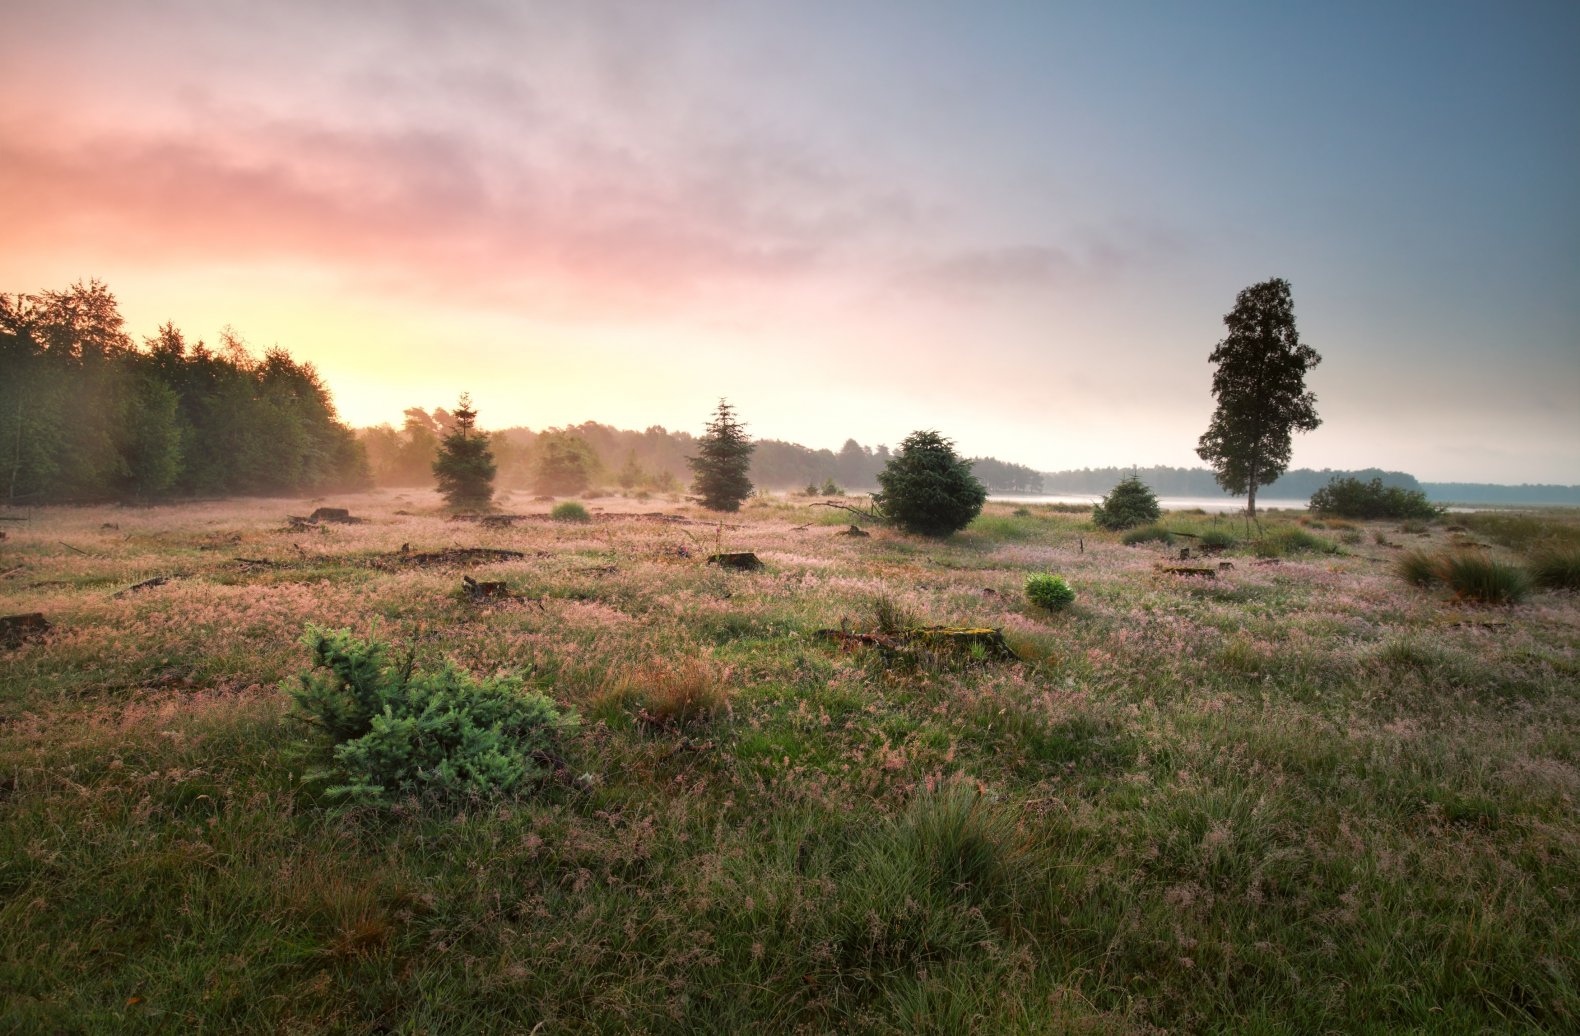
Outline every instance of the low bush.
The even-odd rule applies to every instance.
[[[1157,522],[1162,515],[1154,492],[1136,476],[1132,475],[1118,483],[1102,501],[1093,507],[1093,521],[1100,528],[1112,531],[1118,531]]]
[[[1208,550],[1225,550],[1232,549],[1238,542],[1237,538],[1231,533],[1223,529],[1215,528],[1202,533],[1198,541],[1202,548]]]
[[[1417,586],[1430,586],[1442,579],[1436,557],[1423,551],[1415,550],[1402,554],[1394,565],[1396,574],[1407,582]]]
[[[1075,592],[1061,576],[1049,574],[1035,574],[1029,577],[1025,585],[1025,593],[1028,599],[1033,605],[1052,611],[1062,610],[1074,601],[1076,596]]]
[[[1551,549],[1538,554],[1529,562],[1534,584],[1545,589],[1580,590],[1580,550],[1572,549]]]
[[[506,675],[477,679],[447,662],[436,671],[416,672],[413,657],[400,664],[390,662],[385,644],[355,638],[347,631],[332,631],[310,626],[303,642],[312,650],[313,669],[299,676],[300,687],[287,689],[306,719],[326,732],[332,744],[329,795],[357,801],[378,801],[390,796],[495,796],[510,793],[549,771],[536,755],[549,749],[576,724],[574,713],[560,710],[545,696],[524,691],[521,679]]]
[[[1297,526],[1287,526],[1276,529],[1256,542],[1255,553],[1261,557],[1280,557],[1303,552],[1328,553],[1337,553],[1339,548],[1335,543],[1317,536]]]
[[[1531,587],[1530,577],[1519,567],[1490,559],[1480,552],[1468,551],[1456,551],[1439,557],[1439,568],[1441,579],[1460,599],[1485,604],[1514,604],[1524,599]]]
[[[1442,514],[1442,508],[1430,503],[1423,491],[1385,484],[1378,477],[1367,482],[1351,477],[1336,477],[1313,494],[1308,505],[1311,511],[1319,515],[1359,519],[1406,519],[1431,520]]]
[[[1120,539],[1123,544],[1129,546],[1150,542],[1160,542],[1166,544],[1171,544],[1175,538],[1168,530],[1156,525],[1149,525],[1132,529],[1124,533]]]
[[[566,501],[555,506],[550,513],[551,519],[556,521],[575,522],[585,522],[590,521],[590,514],[581,503],[573,501]]]

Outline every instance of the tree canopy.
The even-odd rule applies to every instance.
[[[277,348],[256,359],[237,335],[226,330],[217,351],[187,338],[170,322],[137,346],[126,332],[115,297],[102,282],[92,281],[59,291],[0,296],[0,496],[12,504],[244,494],[292,494],[361,487],[369,481],[365,456],[352,431],[341,423],[316,370]]]
[[[1301,342],[1295,324],[1290,284],[1280,277],[1247,287],[1238,294],[1234,309],[1223,318],[1228,332],[1209,356],[1216,365],[1212,390],[1218,405],[1207,429],[1199,441],[1197,454],[1214,469],[1219,485],[1233,495],[1248,495],[1247,512],[1254,516],[1256,489],[1275,480],[1290,464],[1292,431],[1311,431],[1321,424],[1315,410],[1315,395],[1305,388],[1304,375],[1321,361],[1315,350]]]

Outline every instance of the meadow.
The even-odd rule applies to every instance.
[[[590,521],[554,521],[523,494],[499,505],[528,519],[492,525],[446,520],[433,493],[387,491],[318,501],[256,499],[151,508],[41,508],[0,524],[0,614],[43,612],[54,629],[0,653],[0,1031],[26,1033],[728,1033],[1561,1032],[1580,1028],[1580,601],[1572,591],[1537,590],[1513,607],[1476,606],[1396,573],[1405,553],[1456,549],[1508,560],[1580,540],[1580,514],[1450,516],[1432,523],[1324,522],[1280,512],[1255,529],[1227,516],[1167,514],[1173,543],[1096,531],[1087,509],[993,504],[969,529],[941,543],[871,527],[869,537],[844,536],[851,515],[797,498],[758,498],[722,520],[677,498],[584,500]],[[341,803],[314,778],[326,746],[285,692],[308,667],[307,626],[349,629],[424,663],[447,659],[479,677],[510,672],[580,717],[552,776],[513,796]],[[848,635],[931,625],[998,628],[1017,658],[936,645],[895,650]],[[1077,597],[1057,612],[1032,606],[1022,589],[1035,573],[1062,575]],[[364,524],[289,527],[319,503],[349,508]],[[704,562],[716,551],[755,551],[765,568],[735,573]],[[1205,535],[1226,545],[1209,560],[1177,558]],[[506,584],[505,596],[467,593],[465,577]],[[1161,564],[1210,567],[1212,577],[1163,573]]]

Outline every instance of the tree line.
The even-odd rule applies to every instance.
[[[238,336],[227,330],[215,349],[200,341],[192,343],[170,322],[139,344],[128,335],[114,295],[100,281],[34,294],[0,294],[0,490],[8,503],[85,502],[247,494],[297,494],[365,486],[370,480],[364,453],[353,431],[338,419],[329,392],[313,368],[276,347],[255,358]]]
[[[654,425],[643,431],[625,430],[591,421],[582,424],[538,430],[516,426],[490,432],[490,445],[498,471],[496,483],[500,488],[528,489],[553,495],[571,495],[591,487],[617,487],[625,490],[678,491],[693,479],[689,459],[697,454],[700,440],[691,434]],[[869,447],[849,438],[837,452],[774,439],[754,439],[748,476],[755,485],[770,490],[794,490],[831,483],[844,490],[869,491],[879,488],[878,476],[893,458],[888,445]],[[375,481],[386,486],[420,486],[432,484],[432,465],[441,440],[454,429],[454,415],[442,407],[430,411],[416,406],[405,411],[401,428],[386,424],[359,431]],[[982,456],[969,462],[989,492],[1033,493],[1042,491],[1042,477],[1032,468]]]

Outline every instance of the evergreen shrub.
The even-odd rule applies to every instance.
[[[355,638],[348,632],[309,626],[303,642],[312,652],[313,668],[298,677],[300,686],[287,689],[306,719],[326,732],[332,744],[329,796],[374,803],[395,796],[497,796],[512,793],[549,771],[535,754],[547,751],[577,724],[574,712],[560,709],[544,695],[524,691],[521,679],[507,675],[477,679],[448,662],[434,671],[415,672],[413,660],[393,664],[383,643]]]
[[[1117,484],[1103,500],[1093,508],[1093,521],[1100,528],[1111,531],[1118,531],[1155,523],[1161,518],[1161,511],[1156,497],[1152,490],[1140,480],[1138,475],[1133,474]]]
[[[591,520],[590,515],[586,508],[578,502],[572,501],[566,501],[555,506],[550,513],[550,518],[555,521],[578,522],[587,522]]]
[[[966,527],[981,511],[988,492],[972,472],[971,462],[958,456],[951,441],[934,430],[915,431],[903,441],[899,449],[877,476],[880,491],[872,499],[885,518],[909,533],[944,538]]]
[[[1052,611],[1062,610],[1075,600],[1076,593],[1061,576],[1049,574],[1034,574],[1028,578],[1025,587],[1025,593],[1028,599],[1033,605]]]

